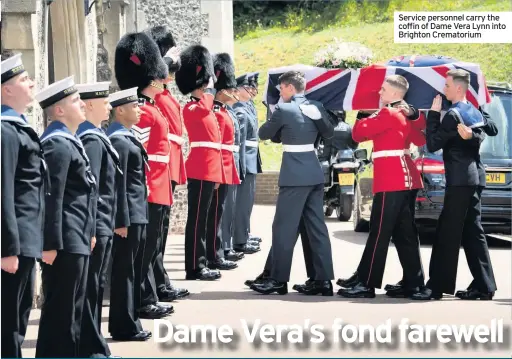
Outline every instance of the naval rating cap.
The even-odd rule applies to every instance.
[[[81,84],[77,84],[76,86],[82,100],[85,100],[101,98],[105,98],[109,97],[109,87],[112,82],[101,82]]]
[[[74,76],[71,76],[56,82],[48,86],[35,95],[35,99],[39,102],[40,106],[44,109],[77,92],[77,88],[74,81]]]
[[[137,86],[129,89],[123,90],[113,93],[109,96],[109,100],[112,107],[113,108],[129,103],[134,102],[138,102]]]
[[[1,62],[1,82],[2,84],[14,77],[24,72],[25,70],[22,60],[22,54],[16,54]]]

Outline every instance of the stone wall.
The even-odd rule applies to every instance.
[[[277,195],[279,191],[278,183],[279,175],[279,171],[268,171],[257,175],[256,185],[255,204],[264,204],[275,205],[277,199]]]

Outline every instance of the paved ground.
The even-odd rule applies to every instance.
[[[387,298],[381,290],[375,299],[351,300],[338,297],[306,297],[293,292],[285,296],[274,295],[264,296],[254,293],[243,285],[244,280],[252,278],[261,271],[271,242],[271,226],[274,213],[274,206],[256,206],[253,213],[252,232],[264,237],[261,253],[246,256],[235,271],[223,272],[223,278],[217,282],[196,282],[184,281],[184,253],[183,236],[171,237],[165,260],[168,271],[176,284],[187,288],[193,293],[189,298],[174,303],[176,313],[167,318],[172,325],[198,325],[231,326],[235,333],[232,343],[201,344],[199,334],[196,344],[178,344],[172,340],[164,344],[156,343],[152,340],[142,343],[132,342],[128,343],[110,342],[112,353],[124,357],[238,357],[291,356],[358,357],[371,356],[386,357],[409,356],[432,357],[511,356],[511,323],[512,287],[510,242],[492,241],[491,255],[498,284],[498,291],[493,302],[464,302],[451,298],[440,301],[414,302]],[[491,325],[491,319],[503,319],[504,327],[503,343],[471,344],[440,343],[414,344],[400,343],[400,336],[393,331],[391,336],[392,342],[387,344],[370,344],[367,335],[364,343],[333,343],[331,327],[337,317],[345,324],[362,325],[367,324],[377,326],[391,319],[391,325],[394,329],[403,318],[408,318],[410,324]],[[333,218],[327,220],[331,238],[336,278],[345,277],[351,274],[356,267],[365,244],[367,234],[352,232],[352,223],[341,223]],[[290,344],[284,335],[282,343],[266,343],[258,339],[250,343],[243,331],[242,319],[251,325],[259,320],[261,324],[310,326],[314,324],[322,325],[326,340],[320,344],[309,343],[307,328],[302,344]],[[394,283],[401,278],[401,271],[395,249],[390,249],[383,283]],[[24,351],[24,357],[34,357],[39,311],[33,311]],[[301,247],[298,243],[295,252],[291,283],[304,282],[305,276]],[[457,287],[463,289],[469,284],[471,277],[463,254],[461,250]],[[424,244],[421,249],[424,268],[428,271],[428,263],[431,251],[431,244]],[[145,319],[142,326],[154,332],[154,322]],[[104,310],[103,332],[107,334],[108,310]],[[290,333],[292,343],[295,338],[292,326]]]

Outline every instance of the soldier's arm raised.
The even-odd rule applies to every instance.
[[[372,115],[363,119],[357,120],[352,130],[352,138],[358,143],[366,141],[371,140],[377,135],[382,133],[390,128],[395,124],[394,119],[388,108],[382,108],[379,112]]]
[[[15,175],[18,162],[18,158],[20,142],[17,134],[11,125],[2,125],[1,148],[1,205],[2,227],[1,233],[2,237],[1,254],[2,258],[12,256],[16,256],[20,254],[20,241],[15,209],[14,200]]]
[[[59,250],[63,250],[63,215],[64,195],[71,158],[71,152],[66,139],[56,136],[43,142],[44,157],[47,164],[50,177],[50,196],[46,197],[45,206],[45,218],[44,241],[43,251]]]
[[[279,131],[282,127],[283,123],[283,117],[284,113],[277,105],[269,120],[266,121],[259,129],[258,134],[260,139],[265,140],[272,139]]]

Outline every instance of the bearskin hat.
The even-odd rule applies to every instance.
[[[181,65],[179,56],[173,59],[168,53],[172,48],[176,47],[176,43],[170,30],[165,26],[155,26],[144,31],[148,35],[155,41],[159,48],[160,53],[168,67],[170,73],[175,73],[179,69]]]
[[[213,59],[214,70],[217,81],[214,86],[216,90],[228,89],[237,87],[237,83],[235,77],[235,71],[233,62],[229,54],[225,53],[221,53],[215,55]]]
[[[185,95],[208,84],[211,77],[215,83],[216,79],[214,72],[212,57],[208,50],[204,47],[200,45],[192,45],[180,53],[181,65],[180,69],[176,72],[175,77],[176,84],[181,93]]]
[[[161,79],[166,79],[168,76],[168,69],[160,53],[157,45],[147,34],[141,33],[128,33],[121,38],[116,47],[115,56],[115,74],[117,82],[121,90],[137,87],[140,91],[148,86],[152,80]]]

